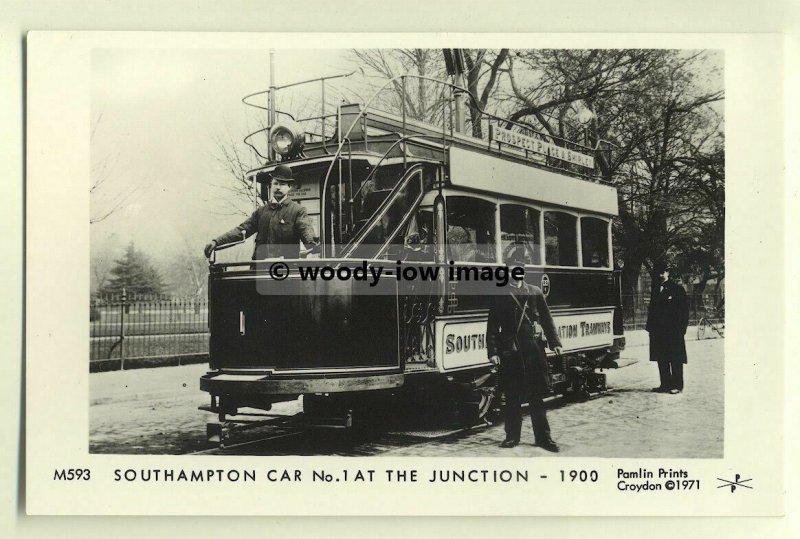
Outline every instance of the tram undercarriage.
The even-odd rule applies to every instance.
[[[269,425],[280,425],[284,428],[299,429],[347,429],[361,433],[392,429],[418,429],[447,427],[461,429],[493,424],[501,418],[504,399],[499,388],[498,367],[488,366],[481,369],[458,373],[425,372],[416,374],[360,377],[329,377],[305,380],[292,379],[284,381],[251,375],[252,380],[248,381],[238,374],[236,389],[225,395],[221,378],[230,381],[226,375],[212,372],[205,375],[201,381],[203,389],[211,393],[211,404],[200,409],[217,414],[217,421],[207,423],[207,435],[210,442],[224,444],[244,431]],[[572,401],[583,401],[607,391],[605,374],[590,366],[616,367],[612,359],[619,355],[609,350],[591,353],[567,354],[549,359],[552,396]],[[270,413],[273,404],[302,398],[302,413],[290,416]],[[302,388],[328,390],[308,393],[288,393]]]

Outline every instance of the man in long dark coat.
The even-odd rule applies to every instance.
[[[687,361],[687,357],[684,338],[688,324],[689,314],[687,298],[683,287],[669,279],[670,275],[669,267],[663,263],[658,263],[655,269],[660,278],[661,282],[654,287],[651,296],[646,327],[650,337],[650,360],[658,362],[660,385],[652,391],[676,394],[682,392],[684,387],[683,374],[683,366]]]
[[[286,165],[278,165],[271,174],[271,196],[269,201],[255,210],[250,217],[238,226],[213,240],[205,247],[204,252],[207,258],[216,248],[256,234],[253,259],[277,258],[300,259],[300,242],[302,241],[306,248],[316,249],[319,245],[314,236],[314,231],[304,207],[289,197],[289,192],[294,184],[291,168]]]
[[[490,361],[500,365],[500,386],[506,397],[505,410],[505,427],[506,437],[500,447],[508,448],[519,445],[522,421],[521,404],[528,400],[536,445],[551,452],[559,452],[559,446],[552,440],[543,399],[550,391],[550,383],[545,352],[537,342],[537,325],[541,325],[547,340],[547,346],[561,355],[561,343],[543,293],[540,288],[520,281],[512,281],[504,294],[492,297],[487,324],[487,350]],[[520,248],[509,256],[508,265],[524,265],[524,251]]]

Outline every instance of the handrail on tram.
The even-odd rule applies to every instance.
[[[222,245],[214,245],[211,251],[211,255],[208,257],[209,265],[215,265],[216,261],[216,251],[224,250],[234,246],[242,244],[246,242],[246,231],[242,230],[242,239],[238,241],[224,244]]]

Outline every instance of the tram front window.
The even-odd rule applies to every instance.
[[[544,219],[545,235],[545,254],[546,264],[560,266],[578,266],[577,243],[577,216],[562,212],[547,211]]]
[[[457,262],[496,262],[495,235],[495,203],[471,197],[452,196],[447,198],[447,234],[448,258]]]
[[[502,204],[500,208],[501,234],[501,245],[504,258],[509,254],[514,245],[523,245],[527,264],[541,265],[541,257],[539,223],[539,211],[523,206],[511,204]]]
[[[581,224],[582,262],[584,267],[590,267],[607,268],[609,259],[608,254],[608,222],[602,219],[589,217],[581,217]]]

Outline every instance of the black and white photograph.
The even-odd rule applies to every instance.
[[[28,34],[26,104],[25,509],[30,515],[425,516],[775,516],[783,510],[784,383],[781,304],[781,146],[775,142],[780,40],[767,35],[395,34],[108,32],[54,32]]]
[[[94,48],[90,56],[89,174],[88,423],[90,454],[399,457],[567,457],[721,459],[725,455],[726,111],[725,52],[715,48],[191,48],[146,46]]]

